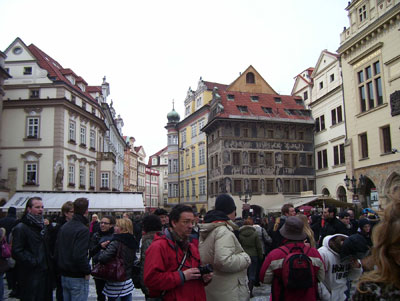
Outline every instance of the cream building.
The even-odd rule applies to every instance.
[[[137,155],[137,180],[138,185],[137,190],[138,192],[142,192],[144,196],[143,199],[145,199],[146,190],[145,192],[146,184],[146,154],[142,145],[137,147],[133,147]]]
[[[134,141],[135,143],[135,137],[125,137],[125,139],[127,146],[125,150],[124,163],[124,191],[137,192],[138,190],[138,155],[135,150]]]
[[[312,111],[312,115],[316,123],[314,138],[315,148],[316,189],[316,194],[321,194],[329,196],[342,201],[347,201],[345,180],[346,172],[344,148],[345,134],[345,124],[343,103],[342,82],[339,55],[323,49],[314,68],[308,68],[307,71],[313,70],[308,78],[308,72],[303,72],[297,76],[294,87],[292,91],[293,95],[300,96]]]
[[[346,172],[349,178],[354,177],[357,190],[355,196],[351,193],[347,194],[349,201],[358,198],[364,206],[385,205],[388,201],[388,195],[394,191],[400,184],[400,153],[392,153],[392,149],[400,147],[400,112],[399,108],[400,102],[400,0],[352,0],[346,8],[348,14],[350,26],[341,33],[341,42],[338,51],[341,57],[344,87],[347,139],[345,144]]]
[[[159,171],[158,183],[159,191],[158,190],[159,195],[158,198],[159,202],[156,207],[167,206],[168,202],[168,150],[167,152],[168,147],[164,147],[164,148],[149,157],[148,166],[150,168]]]
[[[60,64],[33,44],[28,46],[18,37],[5,51],[7,57],[5,65],[12,77],[5,81],[4,89],[5,91],[3,112],[1,118],[1,131],[2,143],[1,147],[2,163],[1,178],[7,179],[11,195],[16,190],[39,191],[77,191],[98,190],[102,187],[110,189],[110,185],[100,178],[103,154],[104,135],[107,129],[104,120],[104,114],[100,105],[103,96],[102,91],[87,85],[84,79],[76,74],[70,69],[63,68]],[[98,94],[97,98],[92,95]]]

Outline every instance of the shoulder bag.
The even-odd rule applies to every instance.
[[[112,258],[109,262],[105,263],[97,263],[92,270],[91,274],[93,277],[102,279],[107,281],[116,282],[122,282],[126,280],[126,275],[123,260],[121,256],[122,243],[120,242],[117,252],[116,256]]]

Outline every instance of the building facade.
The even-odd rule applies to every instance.
[[[160,174],[158,170],[147,167],[146,166],[145,172],[146,176],[145,185],[146,186],[145,193],[145,206],[147,211],[153,212],[155,209],[159,207],[159,180]]]
[[[159,181],[158,185],[159,189],[159,194],[157,207],[168,206],[168,155],[167,148],[169,147],[165,147],[149,157],[148,166],[150,168],[159,171],[159,178],[158,176]]]
[[[341,40],[338,52],[341,58],[344,87],[344,105],[346,117],[346,125],[347,137],[345,145],[346,171],[348,178],[353,178],[353,183],[349,183],[350,190],[348,194],[349,201],[359,200],[363,206],[384,206],[389,200],[389,195],[398,189],[400,182],[400,154],[391,150],[400,146],[400,134],[399,130],[400,120],[400,52],[400,37],[399,33],[400,21],[400,1],[352,0],[346,8],[350,24],[341,34]]]
[[[315,124],[310,111],[305,108],[303,100],[298,97],[278,95],[251,65],[229,86],[224,90],[214,89],[207,125],[203,129],[207,135],[207,153],[209,208],[213,207],[217,195],[221,193],[231,193],[238,209],[243,207],[243,212],[252,210],[254,215],[260,216],[267,209],[273,205],[283,204],[286,198],[298,195],[303,191],[315,190],[313,129]]]
[[[126,145],[124,157],[124,191],[137,192],[138,190],[138,154],[136,153],[134,144],[136,139],[133,137],[125,137]]]
[[[316,123],[314,138],[315,150],[315,160],[314,164],[316,171],[316,193],[328,196],[347,202],[347,197],[345,181],[346,172],[344,146],[345,140],[345,126],[342,85],[342,81],[339,56],[338,54],[323,50],[320,55],[315,67],[306,69],[312,72],[305,82],[304,77],[308,75],[303,72],[297,76],[292,92],[294,96],[300,96],[312,111],[312,115]]]
[[[146,155],[143,146],[137,146],[139,147],[134,147],[134,149],[137,155],[137,191],[143,193],[145,200],[146,188],[146,161],[145,163]]]

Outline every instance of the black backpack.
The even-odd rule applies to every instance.
[[[311,248],[309,247],[303,247],[295,246],[290,249],[285,246],[278,248],[286,254],[282,266],[282,280],[284,288],[291,290],[306,290],[313,287],[315,283],[315,273],[313,268],[312,261],[308,255],[307,255]],[[303,251],[307,248],[306,252]]]

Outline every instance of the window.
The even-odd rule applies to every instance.
[[[196,166],[195,153],[195,148],[192,148],[192,153],[191,151],[192,157],[192,167],[195,167]]]
[[[94,188],[95,186],[95,171],[94,169],[90,169],[89,174],[89,184],[90,188]]]
[[[189,190],[190,192],[189,187],[189,180],[186,180],[186,196],[189,197]]]
[[[342,111],[342,107],[340,106],[336,108],[332,110],[331,109],[332,126],[343,121]]]
[[[255,166],[256,166],[258,162],[256,161],[258,161],[257,158],[258,154],[254,152],[250,152],[249,154],[250,158],[250,165]]]
[[[172,164],[173,162],[172,167],[172,171],[173,173],[177,173],[178,171],[178,159],[173,159]]]
[[[392,149],[391,141],[390,126],[386,126],[381,128],[381,134],[382,148],[382,152],[385,153],[391,153]]]
[[[201,177],[200,179],[199,177],[199,194],[201,195],[205,195],[206,193],[206,179],[205,177]]]
[[[319,169],[323,169],[328,167],[327,151],[326,149],[318,152],[317,151],[318,168]]]
[[[32,89],[28,92],[30,92],[30,99],[36,99],[40,97],[40,90],[38,89]]]
[[[198,109],[202,104],[202,99],[200,96],[198,99],[197,97],[196,104],[196,105]]]
[[[202,146],[199,146],[199,165],[205,164],[205,149],[204,145],[200,145]]]
[[[335,78],[334,74],[331,74],[330,77],[330,82],[333,82]]]
[[[272,167],[273,165],[273,153],[265,153],[265,162],[267,167]]]
[[[248,111],[248,107],[246,106],[237,106],[238,110],[242,113],[247,113]]]
[[[361,23],[366,19],[367,15],[366,5],[363,5],[358,9],[359,21]]]
[[[262,107],[264,106],[261,107],[264,112],[268,114],[272,114],[273,112],[272,108],[268,107]]]
[[[178,135],[168,135],[168,145],[177,145],[178,143]]]
[[[290,185],[291,187],[290,182],[290,180],[286,179],[288,180],[284,180],[283,183],[283,192],[285,193],[289,193],[291,192]]]
[[[105,189],[109,189],[109,173],[107,172],[102,172],[101,175],[101,188]]]
[[[303,100],[307,100],[308,98],[308,91],[305,91],[303,94]]]
[[[185,116],[189,115],[190,113],[190,106],[187,106],[185,109]]]
[[[37,185],[38,183],[38,164],[36,163],[26,163],[25,167],[26,171],[26,175],[25,184],[30,185]]]
[[[24,71],[23,74],[26,75],[31,75],[32,73],[32,67],[24,67]]]
[[[183,152],[180,157],[180,170],[183,171],[184,169],[184,157]],[[170,170],[169,172],[171,172]]]
[[[274,181],[271,179],[267,179],[266,182],[266,191],[267,193],[271,193],[274,192]]]
[[[155,157],[153,158],[152,159],[152,165],[157,165],[157,158]]]
[[[80,167],[79,170],[79,182],[80,188],[84,188],[85,186],[85,180],[86,182],[85,176],[85,172],[86,172],[84,167]]]
[[[198,125],[199,131],[199,135],[201,133],[201,129],[204,127],[205,123],[205,119],[204,118],[200,120],[199,121],[199,127]]]
[[[246,83],[249,84],[254,84],[255,82],[255,78],[254,73],[250,72],[249,71],[246,75]]]
[[[313,167],[313,155],[311,154],[307,154],[307,166],[309,167]]]
[[[181,139],[182,143],[186,142],[186,129],[184,129],[181,134]]]
[[[274,137],[274,131],[272,130],[267,130],[267,138],[269,139],[273,139]]]
[[[70,121],[69,124],[69,141],[75,141],[76,139],[76,123],[74,121]]]
[[[320,82],[319,83],[319,88],[320,90],[323,89],[323,85],[324,86],[322,81]]]
[[[86,146],[86,127],[85,127],[81,125],[80,128],[80,144],[84,146]]]
[[[71,98],[71,102],[75,104],[76,102],[76,96],[72,95]]]
[[[282,103],[281,98],[279,97],[274,97],[275,104],[276,103]]]
[[[365,133],[359,135],[359,149],[361,159],[368,158],[368,147],[367,134]]]
[[[95,149],[96,133],[94,130],[91,130],[90,133],[90,148],[94,150]]]
[[[239,180],[235,179],[234,182],[234,192],[237,193],[241,192],[242,190],[242,180]]]
[[[301,180],[294,180],[294,192],[297,193],[301,192]]]
[[[334,163],[335,167],[337,165],[344,164],[345,162],[344,145],[345,144],[341,144],[333,147],[334,159]]]
[[[75,166],[73,165],[69,165],[68,168],[68,185],[72,186],[75,185]]]
[[[249,135],[248,134],[248,130],[249,129],[245,128],[243,130],[243,137],[248,137]]]
[[[233,160],[232,164],[237,166],[240,165],[240,152],[233,152],[232,155]]]
[[[319,116],[321,117],[316,118],[316,132],[319,132],[325,129],[325,122],[324,115]]]
[[[283,166],[286,167],[290,167],[290,155],[288,154],[284,154],[283,157]]]
[[[259,97],[257,96],[250,96],[251,101],[254,102],[258,102],[259,101]]]
[[[259,183],[258,179],[252,179],[251,182],[251,191],[254,193],[258,193],[259,191]]]
[[[364,112],[382,104],[383,104],[383,98],[382,83],[380,69],[380,60],[372,64],[367,66],[361,70],[357,73],[358,79],[358,87],[360,103],[360,108],[361,112]]]
[[[192,196],[196,196],[196,188],[195,179],[191,179],[192,192]]]
[[[27,120],[27,132],[26,134],[27,138],[39,138],[39,128],[40,122],[39,117],[28,117]]]
[[[234,101],[235,97],[233,94],[228,94],[227,96],[227,100],[230,101]]]
[[[195,137],[197,134],[197,123],[195,123],[191,125],[191,137]]]
[[[298,167],[298,154],[292,154],[292,158],[291,167]]]

